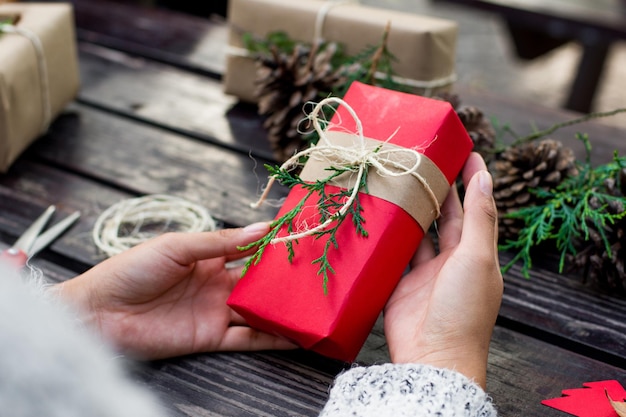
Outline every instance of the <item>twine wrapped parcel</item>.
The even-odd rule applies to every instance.
[[[79,86],[79,76],[74,28],[74,22],[71,4],[63,3],[44,4],[40,3],[0,3],[0,22],[6,22],[0,28],[0,172],[5,172],[16,158],[38,137],[45,132],[50,123],[77,94]]]
[[[456,46],[457,26],[455,22],[446,20],[361,5],[354,1],[335,1],[303,0],[296,2],[286,2],[282,0],[230,0],[228,18],[231,27],[226,70],[224,78],[224,88],[226,93],[234,95],[244,101],[256,102],[255,91],[256,68],[254,60],[243,45],[242,33],[247,32],[262,38],[275,31],[285,32],[290,38],[300,42],[311,43],[322,39],[343,44],[347,55],[354,55],[361,52],[368,46],[377,45],[387,23],[391,22],[388,44],[389,51],[397,58],[393,65],[396,81],[423,92],[451,85],[456,80],[454,59]]]
[[[13,34],[25,37],[32,45],[35,52],[37,63],[39,85],[41,92],[42,117],[40,133],[45,134],[51,121],[52,113],[50,99],[50,92],[48,82],[48,71],[43,46],[37,34],[25,28],[19,27],[9,23],[0,23],[0,33]]]

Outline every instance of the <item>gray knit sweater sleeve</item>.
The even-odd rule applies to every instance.
[[[355,367],[338,376],[330,393],[330,397],[319,417],[357,416],[364,417],[402,416],[473,417],[495,417],[497,414],[491,400],[479,386],[458,372],[424,365],[410,364],[385,364],[366,367]]]

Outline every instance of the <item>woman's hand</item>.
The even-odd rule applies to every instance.
[[[481,157],[473,152],[463,169],[463,180],[466,187],[464,209],[454,188],[444,203],[439,224],[439,254],[436,254],[432,240],[426,236],[411,263],[411,270],[400,282],[385,307],[384,325],[392,361],[398,363],[423,363],[457,370],[485,387],[487,360],[490,340],[502,297],[503,283],[498,261],[497,244],[497,213],[492,194],[492,180]]]
[[[60,284],[59,293],[78,308],[84,321],[90,324],[123,353],[142,359],[156,359],[198,352],[243,350],[288,349],[296,346],[280,338],[249,328],[243,319],[225,304],[241,273],[241,268],[227,268],[226,263],[249,255],[251,251],[241,252],[237,248],[258,239],[269,232],[269,224],[258,223],[242,229],[226,229],[215,232],[167,234],[151,240],[107,260],[74,279]]]

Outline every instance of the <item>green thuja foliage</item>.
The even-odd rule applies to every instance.
[[[576,255],[578,242],[589,240],[590,227],[599,232],[609,254],[611,245],[605,233],[606,228],[626,216],[626,211],[619,213],[612,213],[607,209],[612,202],[621,202],[626,208],[626,197],[622,195],[612,195],[607,187],[607,179],[612,178],[620,182],[620,172],[626,168],[626,157],[614,154],[612,162],[592,168],[590,161],[591,146],[587,135],[577,135],[584,142],[587,153],[586,161],[578,166],[578,174],[564,180],[555,189],[545,190],[533,190],[543,204],[523,208],[506,216],[522,220],[525,225],[516,240],[510,240],[500,246],[499,249],[516,253],[513,259],[502,268],[504,273],[519,261],[523,261],[522,272],[527,278],[532,265],[532,248],[544,243],[553,243],[559,254],[559,272],[563,272],[567,255]]]
[[[355,188],[341,189],[335,193],[328,193],[326,187],[331,181],[340,175],[349,172],[353,173],[358,170],[358,166],[332,167],[328,168],[329,176],[311,183],[303,180],[298,176],[279,166],[265,165],[271,176],[284,185],[291,188],[297,185],[307,191],[305,197],[289,211],[273,221],[270,225],[270,232],[262,238],[238,249],[245,250],[258,246],[257,250],[246,263],[242,272],[243,277],[250,267],[259,263],[266,248],[284,227],[289,234],[294,233],[294,224],[306,201],[311,197],[317,195],[317,202],[316,207],[320,217],[320,225],[329,219],[333,222],[325,229],[316,232],[310,237],[316,239],[327,237],[322,255],[311,263],[320,265],[317,273],[323,277],[322,283],[324,292],[326,294],[330,274],[335,272],[328,259],[330,249],[338,250],[339,246],[336,236],[338,229],[348,217],[352,217],[352,222],[358,236],[365,237],[369,236],[364,227],[365,220],[362,215],[363,208],[360,202],[358,193],[346,212],[342,214],[339,210],[349,198]],[[364,169],[359,183],[354,186],[367,193],[367,169]],[[285,242],[288,252],[288,258],[291,263],[295,255],[294,244],[298,240]]]

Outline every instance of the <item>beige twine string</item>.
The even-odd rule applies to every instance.
[[[98,218],[93,228],[92,237],[97,247],[110,257],[149,239],[168,231],[191,232],[212,231],[216,229],[216,222],[204,207],[174,196],[155,194],[121,201],[105,210]],[[149,227],[150,231],[141,230],[144,226]],[[162,226],[154,230],[155,223]],[[124,231],[133,228],[129,233]]]
[[[318,11],[315,22],[314,31],[313,43],[316,44],[323,42],[323,29],[324,23],[328,14],[333,7],[344,4],[349,3],[359,3],[359,0],[330,0],[325,2]]]
[[[343,217],[352,205],[359,191],[361,180],[366,169],[373,167],[378,175],[386,177],[397,177],[407,175],[413,175],[423,186],[436,209],[436,217],[440,216],[440,207],[438,199],[426,180],[419,174],[418,169],[422,156],[417,150],[397,147],[382,148],[382,144],[375,148],[367,148],[361,121],[354,110],[342,98],[330,97],[319,102],[307,117],[312,123],[319,136],[318,144],[295,154],[281,165],[280,169],[288,171],[301,164],[302,157],[306,157],[328,162],[332,165],[350,169],[356,173],[351,194],[339,210],[324,222],[313,228],[306,227],[303,231],[272,239],[271,244],[293,241],[322,231],[337,219]],[[328,138],[326,132],[322,129],[318,115],[324,106],[333,103],[343,106],[350,114],[356,123],[355,145],[350,148],[333,144]],[[266,199],[270,189],[276,180],[276,176],[271,176],[263,193],[257,202],[250,205],[254,208],[258,208]],[[397,161],[397,156],[403,156],[415,161],[412,165],[405,165]]]
[[[394,82],[410,87],[423,89],[425,93],[421,94],[429,97],[434,89],[448,86],[453,84],[457,79],[457,74],[454,72],[446,76],[430,80],[420,80],[392,75],[391,77]],[[318,11],[315,21],[313,41],[313,45],[317,45],[323,42],[323,29],[326,18],[331,9],[336,6],[353,3],[358,4],[361,0],[327,0]],[[238,57],[249,58],[254,56],[248,49],[231,45],[227,45],[227,55]],[[379,79],[385,79],[387,74],[380,72],[375,72],[375,77]]]
[[[42,98],[42,103],[43,117],[41,129],[41,133],[45,133],[50,125],[52,119],[52,115],[50,93],[48,78],[48,74],[45,56],[43,46],[38,36],[31,31],[14,25],[4,23],[6,24],[0,24],[0,32],[18,34],[28,39],[31,43],[36,53]]]

